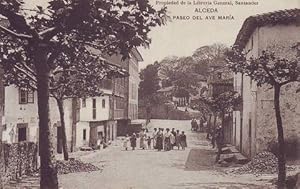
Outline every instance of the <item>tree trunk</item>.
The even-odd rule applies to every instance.
[[[146,125],[150,122],[151,118],[151,110],[150,106],[147,106],[146,109]]]
[[[62,133],[61,138],[62,136],[63,150],[64,160],[68,160],[69,159],[68,152],[67,142],[66,135],[66,130],[64,116],[64,108],[63,99],[56,99],[59,111],[60,116],[60,120],[62,129]]]
[[[51,134],[49,112],[49,73],[50,71],[47,64],[47,54],[45,49],[37,47],[35,50],[35,65],[37,73],[37,88],[38,104],[39,126],[39,140],[40,162],[41,162],[40,169],[40,189],[58,189],[58,183],[56,165],[54,162],[55,158],[53,154],[53,148],[51,138]]]
[[[285,187],[286,173],[286,167],[285,150],[284,134],[283,130],[282,121],[280,110],[280,85],[275,85],[274,90],[274,103],[276,118],[277,127],[278,135],[278,147],[279,145],[278,154],[278,187],[279,189],[283,189]]]
[[[214,119],[213,126],[213,130],[217,129],[216,128],[217,116],[218,115],[214,114]]]
[[[205,138],[209,139],[209,135],[211,135],[211,119],[212,115],[210,114],[209,113],[209,118],[207,122],[207,137]]]
[[[221,130],[223,138],[222,141],[223,139],[223,143],[225,139],[225,128],[224,121],[225,113],[223,112],[221,112],[221,124],[222,130]]]

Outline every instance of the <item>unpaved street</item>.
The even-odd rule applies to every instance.
[[[138,149],[134,151],[130,150],[126,152],[122,147],[122,141],[117,141],[106,149],[95,152],[88,152],[82,153],[81,159],[87,162],[90,162],[98,166],[103,166],[103,170],[89,173],[75,173],[64,175],[60,175],[60,185],[65,189],[81,189],[85,188],[92,189],[157,189],[205,188],[238,188],[242,189],[251,188],[272,188],[266,181],[254,176],[244,175],[228,175],[224,173],[220,167],[215,167],[214,162],[214,158],[215,154],[208,142],[205,138],[204,134],[195,133],[190,131],[190,121],[153,120],[149,124],[150,133],[154,127],[173,128],[186,131],[188,143],[188,147],[185,151],[179,150],[175,150],[167,152],[158,152],[154,150],[142,150]]]

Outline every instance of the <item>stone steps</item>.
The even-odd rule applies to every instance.
[[[235,155],[236,163],[241,164],[245,164],[249,162],[249,160],[244,156],[240,153],[235,153]]]
[[[230,145],[226,144],[228,145],[225,145],[222,149],[221,160],[223,160],[227,162],[234,162],[238,164],[245,164],[249,162],[249,160],[237,150],[234,146]]]

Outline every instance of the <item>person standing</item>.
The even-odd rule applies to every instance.
[[[170,150],[174,150],[173,149],[175,145],[175,137],[171,132],[170,135]]]
[[[157,149],[156,143],[157,139],[157,132],[158,134],[157,128],[154,128],[154,130],[152,134],[153,144],[153,148],[156,149]]]
[[[184,151],[187,146],[187,143],[186,136],[184,132],[183,130],[180,136],[180,146],[181,146]]]
[[[146,143],[147,137],[146,139],[146,134],[145,129],[142,129],[141,133],[140,134],[140,148],[144,150],[146,146],[145,141]]]
[[[148,136],[147,141],[147,145],[148,145],[147,149],[151,149],[151,140],[152,140],[150,136]]]
[[[180,147],[180,134],[179,130],[176,131],[175,140],[175,144],[178,148],[179,151]]]
[[[158,133],[157,134],[156,146],[159,152],[160,151],[163,149],[163,133],[162,129],[159,129]]]
[[[171,145],[172,151],[173,149],[176,144],[176,133],[175,128],[172,128],[172,132],[171,130],[172,135],[171,140],[171,144],[172,146]]]
[[[126,134],[126,136],[124,140],[123,146],[127,152],[128,148],[130,139],[128,134]]]
[[[216,134],[215,138],[218,152],[217,150],[217,154],[215,162],[216,161],[217,163],[220,159],[220,157],[222,152],[223,142],[223,135],[222,128],[220,125],[216,130]]]
[[[130,139],[130,143],[131,143],[132,150],[135,150],[136,144],[136,135],[137,134],[133,133]]]
[[[194,131],[195,127],[194,129],[194,117],[191,121],[191,131]]]
[[[164,150],[166,151],[170,151],[171,149],[171,134],[169,128],[168,129],[167,127],[166,132],[164,136]]]

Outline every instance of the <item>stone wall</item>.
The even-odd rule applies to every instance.
[[[258,90],[258,97],[257,116],[257,130],[260,131],[256,133],[256,147],[258,152],[269,149],[271,144],[277,141],[277,131],[275,115],[273,102],[273,89],[268,89],[265,87]],[[293,84],[289,84],[281,88],[281,112],[286,143],[292,142],[293,141],[297,142],[299,148],[300,138],[299,140],[300,132],[300,103],[299,105],[300,98],[300,94],[296,93],[296,89],[299,88],[299,84],[295,83]],[[297,148],[292,150],[297,151]],[[298,153],[298,159],[300,156]],[[291,151],[292,149],[287,150]]]
[[[0,150],[0,160],[1,184],[2,186],[10,180],[15,180],[19,178],[23,175],[28,175],[32,174],[37,171],[38,167],[37,162],[37,144],[36,144],[32,142],[21,142],[23,143],[3,144],[1,145]]]

